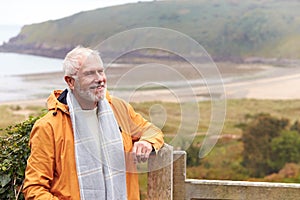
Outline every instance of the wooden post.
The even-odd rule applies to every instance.
[[[174,151],[173,154],[173,199],[176,200],[184,200],[185,198],[185,189],[186,171],[186,152],[184,151]]]
[[[169,145],[165,144],[164,145],[157,154],[158,155],[152,154],[150,157],[148,161],[148,195],[148,200],[172,200],[173,184],[173,147]]]

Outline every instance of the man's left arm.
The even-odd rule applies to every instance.
[[[153,124],[149,122],[145,119],[139,114],[135,112],[131,105],[128,105],[129,114],[133,123],[132,128],[133,132],[131,132],[133,141],[134,141],[132,152],[136,154],[138,161],[146,161],[153,149],[156,152],[163,146],[164,142],[163,138],[163,134],[161,130]]]

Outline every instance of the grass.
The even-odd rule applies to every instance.
[[[3,130],[6,128],[10,126],[12,126],[21,122],[25,120],[30,116],[36,116],[40,115],[43,109],[45,109],[45,108],[38,106],[22,106],[15,104],[11,105],[0,105],[0,120],[1,118],[0,124],[0,135],[3,134],[3,131],[1,131],[1,129]]]
[[[4,128],[15,123],[16,122],[20,122],[25,119],[24,116],[13,114],[13,112],[10,106],[1,106],[0,109],[0,119],[1,117],[0,126],[2,128]]]
[[[223,131],[222,129],[222,134],[232,134],[241,135],[241,129],[237,127],[238,124],[247,122],[246,116],[261,113],[268,113],[273,116],[281,118],[281,117],[290,119],[291,123],[300,118],[300,100],[267,100],[245,99],[237,99],[235,100],[227,100],[226,107],[226,116]],[[175,134],[179,127],[179,123],[181,122],[181,106],[175,103],[157,102],[146,102],[144,103],[132,103],[132,104],[136,111],[142,114],[142,116],[149,120],[151,119],[150,113],[151,111],[151,107],[158,104],[166,111],[164,111],[167,115],[167,119],[163,130],[166,135],[171,136]],[[211,112],[211,105],[209,101],[199,102],[200,121],[199,126],[200,133],[204,131],[208,128],[210,122]]]
[[[214,147],[205,157],[200,160],[200,165],[195,167],[187,167],[187,178],[205,179],[242,180],[249,180],[250,178],[244,168],[240,164],[242,160],[243,145],[239,138],[242,136],[242,130],[239,125],[247,122],[247,116],[254,115],[260,113],[268,113],[273,116],[279,118],[286,118],[290,120],[290,125],[300,118],[300,100],[268,100],[246,99],[238,99],[234,100],[228,100],[226,108],[226,118],[221,135],[225,136],[220,138]],[[145,103],[133,104],[137,112],[139,112],[146,118],[150,120],[149,111],[151,105],[159,103],[166,111],[168,118],[163,129],[165,136],[165,142],[170,143],[175,136],[178,130],[178,123],[180,123],[180,108],[178,104],[159,102],[149,102]],[[202,143],[205,137],[205,132],[210,122],[211,110],[211,106],[210,102],[199,102],[199,106],[201,113],[201,119],[198,128],[197,136],[193,139],[193,145],[198,146]],[[283,182],[286,180],[280,180]]]

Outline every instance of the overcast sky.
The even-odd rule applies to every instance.
[[[22,25],[35,23],[62,18],[82,11],[90,10],[98,8],[121,4],[132,3],[138,2],[138,0],[46,0],[5,0],[1,1],[0,14],[0,25]],[[139,0],[142,1],[153,1],[151,0]]]

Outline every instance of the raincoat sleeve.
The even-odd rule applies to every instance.
[[[152,145],[156,152],[162,147],[164,143],[163,134],[161,130],[153,124],[149,122],[140,115],[141,114],[136,113],[130,104],[127,104],[128,110],[129,115],[133,123],[131,123],[131,136],[133,140],[146,141],[147,141],[152,144]]]
[[[53,130],[50,125],[45,122],[37,121],[32,130],[30,137],[30,141],[31,153],[27,162],[27,165],[25,173],[24,187],[23,192],[26,199],[45,199],[58,200],[58,198],[52,195],[50,189],[52,181],[54,177],[54,162],[55,154],[54,150],[55,146],[54,143]]]

